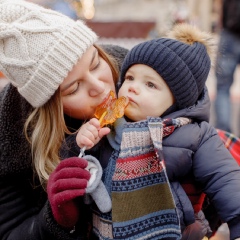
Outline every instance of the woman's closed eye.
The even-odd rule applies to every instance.
[[[80,82],[76,82],[72,87],[72,89],[70,89],[69,93],[66,95],[73,95],[78,92],[80,84]],[[101,62],[99,58],[98,60],[95,64],[90,70],[90,71],[94,71],[95,70],[99,67]]]
[[[101,60],[104,60],[100,57],[98,56],[100,55],[96,55],[93,61],[89,70],[92,71],[93,71],[99,68],[100,64],[101,64]]]
[[[90,71],[93,71],[99,68],[101,61],[99,59],[98,63],[97,61],[93,67],[91,67]]]
[[[73,94],[77,93],[78,90],[80,85],[80,82],[76,82],[72,87],[72,89],[70,89],[68,94],[66,95],[75,95]]]

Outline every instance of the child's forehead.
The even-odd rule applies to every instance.
[[[144,72],[142,71],[146,71],[150,72],[152,68],[149,66],[145,64],[139,63],[132,65],[128,68],[127,72],[137,72],[141,74]]]
[[[138,72],[140,74],[146,73],[146,72],[150,74],[155,74],[159,75],[159,73],[150,65],[141,63],[137,63],[137,64],[132,65],[128,68],[127,72]]]
[[[153,68],[150,66],[146,64],[134,64],[127,70],[126,75],[134,75],[136,77],[144,78],[150,80],[154,80],[159,81],[159,79],[163,80],[164,81],[160,74]]]

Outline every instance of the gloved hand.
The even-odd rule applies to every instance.
[[[47,186],[48,197],[54,217],[58,224],[64,227],[69,228],[73,228],[78,220],[79,216],[79,212],[78,203],[76,200],[76,198],[85,194],[85,190],[87,186],[88,180],[90,179],[90,175],[89,171],[85,170],[88,164],[87,160],[80,158],[76,157],[72,157],[61,161],[61,162],[50,176]]]

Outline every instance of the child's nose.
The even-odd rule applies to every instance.
[[[139,92],[139,88],[136,84],[132,83],[134,84],[131,84],[129,88],[129,92],[134,92],[136,94],[140,93]]]

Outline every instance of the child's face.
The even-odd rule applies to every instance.
[[[64,80],[60,87],[64,111],[64,113],[72,117],[79,119],[88,119],[93,117],[96,106],[104,100],[111,90],[115,91],[115,86],[112,73],[110,67],[106,61],[100,57],[96,48],[92,45],[85,53],[72,70]]]
[[[136,64],[129,68],[126,73],[124,82],[119,91],[118,97],[127,96],[129,99],[129,103],[125,111],[126,116],[133,121],[138,121],[146,119],[148,116],[155,117],[160,117],[174,102],[174,98],[169,88],[165,82],[156,71],[146,65],[140,64]]]

